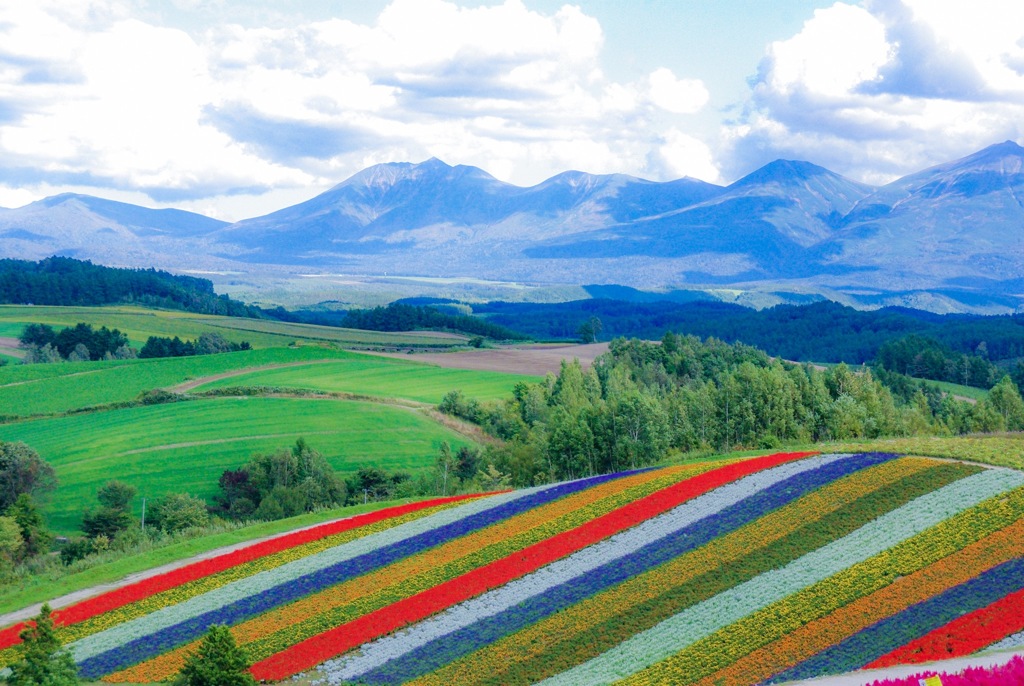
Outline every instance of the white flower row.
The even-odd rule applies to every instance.
[[[320,669],[332,684],[353,680],[389,661],[481,620],[490,617],[612,561],[631,555],[641,548],[674,533],[795,475],[813,470],[851,456],[844,454],[813,457],[788,463],[748,476],[699,496],[671,510],[512,582],[449,609],[413,626],[364,645],[359,652],[325,663]]]
[[[1014,648],[1018,648],[1024,645],[1024,631],[1012,635],[993,645],[985,650],[1001,650]]]
[[[608,684],[631,675],[673,655],[714,632],[746,616],[885,550],[984,500],[1024,484],[1024,475],[1002,470],[987,470],[938,489],[880,517],[845,537],[805,555],[782,568],[767,572],[692,607],[629,639],[587,662],[542,682],[546,686],[570,686],[576,684]]]
[[[130,641],[156,632],[317,571],[452,523],[464,518],[531,495],[550,486],[545,486],[480,498],[349,542],[230,583],[177,604],[169,606],[69,644],[68,648],[77,663],[118,647]]]

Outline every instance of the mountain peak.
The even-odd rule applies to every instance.
[[[838,176],[825,168],[805,161],[780,159],[769,163],[751,173],[732,184],[733,188],[755,185],[761,185],[770,183],[783,184],[805,181],[816,176],[827,175]]]

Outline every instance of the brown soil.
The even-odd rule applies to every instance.
[[[21,342],[16,338],[12,337],[0,337],[0,351],[7,355],[18,357],[24,357],[25,351],[19,347]]]
[[[608,351],[608,342],[582,345],[533,345],[494,349],[485,349],[444,353],[403,354],[399,353],[368,353],[390,357],[428,363],[447,368],[513,373],[542,376],[549,372],[558,373],[562,360],[579,359],[584,368],[589,368],[598,355]]]

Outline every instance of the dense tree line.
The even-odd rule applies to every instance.
[[[440,406],[443,411],[477,422],[507,444],[489,448],[482,459],[522,485],[637,467],[660,460],[670,452],[725,451],[740,448],[772,448],[782,444],[917,434],[957,434],[1024,429],[1024,403],[1009,377],[997,384],[989,398],[972,405],[934,391],[930,396],[915,383],[896,395],[867,368],[853,369],[843,364],[822,371],[807,365],[789,364],[745,344],[727,344],[718,340],[666,334],[660,344],[618,338],[587,372],[576,362],[563,364],[560,373],[535,384],[517,384],[512,398],[486,407],[452,392]]]
[[[603,340],[621,337],[657,340],[669,331],[732,342],[741,341],[788,360],[826,362],[871,363],[884,343],[914,334],[932,339],[956,354],[975,355],[982,342],[989,361],[1008,360],[1024,356],[1024,315],[988,316],[960,315],[940,315],[902,308],[884,308],[873,311],[860,311],[832,302],[822,302],[805,305],[782,305],[760,311],[722,302],[637,302],[601,299],[561,303],[491,303],[473,306],[474,313],[485,315],[491,322],[518,330],[538,339],[579,339],[581,326],[594,316],[601,321]]]
[[[888,341],[882,345],[875,359],[875,366],[910,376],[989,389],[1007,373],[1002,369],[988,360],[987,346],[983,341],[972,355],[955,352],[934,339],[913,334],[904,338]],[[1018,361],[1013,368],[1014,378],[1024,372],[1024,367]]]
[[[207,279],[169,273],[152,269],[130,269],[106,267],[71,258],[54,256],[37,262],[0,258],[0,304],[75,305],[91,306],[117,304],[133,304],[183,310],[206,314],[248,317],[264,317],[260,309],[215,293],[212,282]]]
[[[182,340],[178,336],[170,337],[164,337],[150,336],[139,352],[138,357],[145,358],[180,357],[187,356],[213,354],[225,352],[234,352],[251,349],[251,345],[245,341],[239,343],[229,342],[217,333],[207,332],[200,335],[198,339],[192,340]]]
[[[340,325],[349,328],[380,331],[408,331],[420,329],[450,330],[497,340],[525,340],[527,336],[509,328],[492,323],[480,317],[442,312],[433,307],[393,303],[385,307],[348,310]]]
[[[19,338],[21,345],[29,349],[33,361],[49,361],[35,358],[51,356],[54,351],[63,359],[79,361],[134,357],[133,353],[128,350],[128,337],[117,329],[108,329],[105,325],[95,330],[90,324],[79,323],[74,326],[63,328],[59,332],[45,324],[27,324]]]

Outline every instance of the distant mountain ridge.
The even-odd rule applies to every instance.
[[[653,182],[621,174],[595,175],[570,170],[529,188],[510,185],[473,166],[451,166],[435,158],[419,163],[386,163],[366,169],[306,202],[232,224],[177,210],[154,210],[69,193],[0,212],[0,255],[34,259],[57,253],[114,264],[171,268],[227,267],[244,270],[276,265],[302,270],[419,276],[460,276],[494,280],[574,284],[617,284],[644,289],[728,287],[856,298],[943,311],[965,309],[1011,311],[1024,304],[1024,148],[1009,140],[968,156],[912,174],[876,189],[802,160],[777,160],[724,187],[686,178],[668,182]]]

